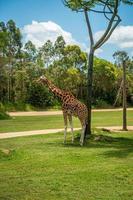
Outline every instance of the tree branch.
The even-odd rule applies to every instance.
[[[119,18],[114,25],[110,30],[106,36],[103,40],[95,49],[96,51],[96,49],[101,47],[109,38],[115,29],[121,21],[121,19]]]
[[[113,14],[113,12],[110,8],[108,4],[108,0],[107,0],[106,4],[104,6],[103,10],[105,18],[110,21],[110,19],[107,15],[106,10],[107,7],[110,12],[110,14]]]
[[[116,3],[114,9],[113,14],[111,18],[107,28],[105,32],[102,36],[96,43],[94,46],[94,49],[96,49],[100,46],[101,46],[102,43],[103,45],[103,42],[110,31],[111,28],[113,24],[114,20],[117,15],[118,18],[117,14],[118,10],[118,0],[116,0]],[[114,27],[115,27],[120,23],[117,23],[121,21],[118,20],[115,25]],[[116,28],[112,28],[113,30]],[[111,35],[110,33],[109,35]]]
[[[101,0],[99,0],[104,6],[105,4],[109,6],[113,7],[113,4],[110,4],[109,1],[110,0],[108,0],[105,2]]]
[[[103,11],[91,9],[88,10],[94,12],[98,13],[102,13],[111,14],[112,12],[107,11]]]

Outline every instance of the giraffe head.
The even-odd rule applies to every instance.
[[[40,76],[40,78],[38,80],[39,83],[42,83],[47,84],[48,83],[48,79],[43,75],[44,76]]]

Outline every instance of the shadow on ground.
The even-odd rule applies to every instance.
[[[61,140],[60,140],[55,143],[47,143],[46,145],[50,146],[68,148],[77,148],[92,149],[105,148],[108,150],[101,153],[104,154],[105,157],[115,157],[124,158],[130,154],[131,153],[133,153],[133,139],[123,136],[125,137],[119,137],[109,134],[111,133],[105,132],[107,133],[99,134],[101,135],[92,134],[91,138],[88,139],[85,143],[83,147],[80,146],[79,142],[80,138],[78,133],[76,137],[75,136],[75,140],[73,144],[71,142],[71,137],[69,137],[66,144],[61,143]]]

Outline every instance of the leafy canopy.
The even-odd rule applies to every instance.
[[[76,11],[80,11],[85,9],[89,11],[90,9],[91,11],[91,8],[98,6],[103,6],[108,5],[106,6],[114,7],[116,3],[116,0],[65,0],[63,1],[65,5],[71,9]],[[133,5],[133,0],[118,0],[119,5],[121,3],[132,5]]]

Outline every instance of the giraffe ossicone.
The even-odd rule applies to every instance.
[[[62,103],[62,109],[63,113],[65,130],[64,131],[64,143],[66,143],[66,135],[67,133],[68,119],[70,124],[72,135],[72,144],[74,141],[74,136],[73,129],[72,116],[78,117],[80,121],[82,126],[82,130],[80,140],[80,144],[83,145],[84,143],[85,133],[86,127],[88,123],[87,124],[88,115],[88,111],[86,105],[82,103],[77,99],[74,96],[74,95],[69,92],[62,90],[54,85],[53,83],[44,76],[41,76],[38,81],[42,83],[48,87],[50,91],[56,95],[58,97],[59,97]]]

